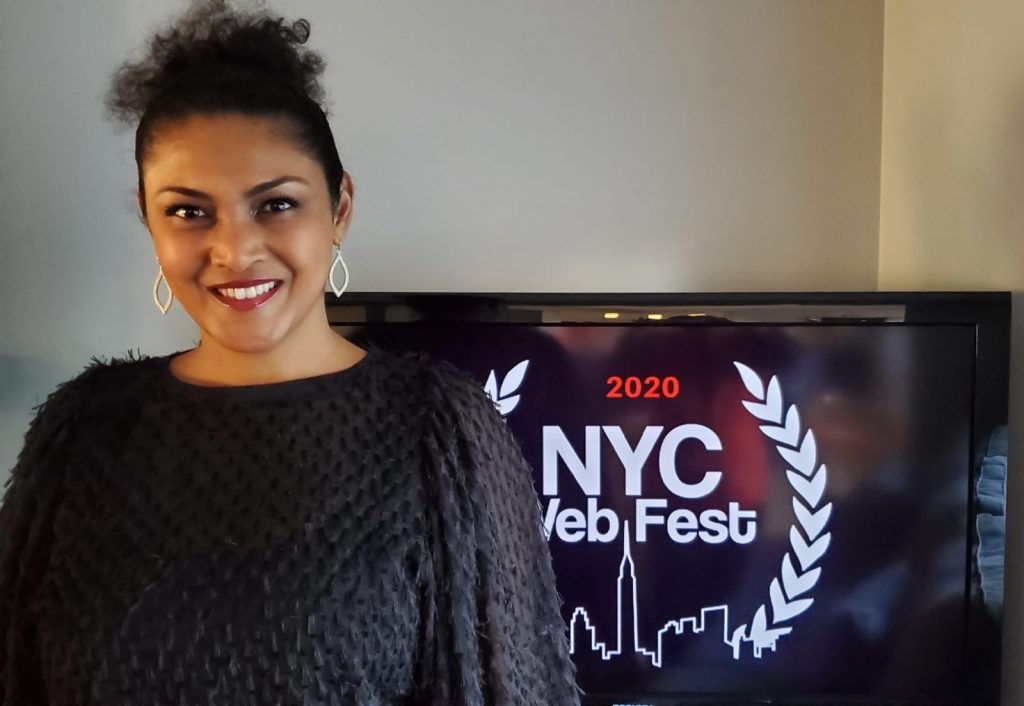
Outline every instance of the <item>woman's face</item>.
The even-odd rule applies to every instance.
[[[333,247],[345,238],[351,214],[352,185],[346,174],[338,213],[333,212],[321,165],[293,142],[281,120],[231,115],[193,116],[160,129],[143,164],[144,195],[148,225],[162,271],[175,296],[204,334],[202,338],[239,353],[265,351],[292,336],[301,341],[324,321],[323,289],[332,263]],[[253,299],[238,299],[239,293],[218,290],[257,287],[273,282],[273,289]]]

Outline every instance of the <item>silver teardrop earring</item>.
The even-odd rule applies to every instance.
[[[158,275],[154,283],[153,292],[154,302],[162,314],[166,314],[172,304],[174,296],[172,291],[162,271],[162,265],[159,270]],[[165,284],[168,294],[166,303],[161,303],[159,295],[159,288],[162,280]]]
[[[342,257],[340,244],[336,246],[334,259],[329,274],[329,282],[332,290],[336,297],[341,297],[348,285],[349,281],[349,271]],[[343,283],[340,289],[334,282],[334,277],[335,271],[340,262],[345,278]]]

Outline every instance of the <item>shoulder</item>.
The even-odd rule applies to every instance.
[[[419,406],[421,412],[433,421],[436,428],[451,430],[455,427],[461,427],[504,420],[480,380],[471,373],[447,360],[419,351],[401,352],[385,352],[383,356],[387,362],[381,367],[399,399]]]
[[[481,382],[470,372],[446,360],[425,355],[419,358],[419,373],[429,404],[443,407],[462,416],[500,416],[495,405]]]
[[[129,353],[123,356],[114,357],[104,360],[93,356],[80,372],[57,385],[43,400],[32,408],[29,424],[15,466],[7,482],[30,473],[36,462],[66,445],[79,421],[92,417],[98,403],[109,402],[115,396],[123,397],[130,388],[128,381],[134,376],[139,376],[148,361],[156,360],[146,356]]]
[[[445,360],[427,358],[424,362],[423,375],[426,381],[426,413],[432,419],[435,430],[441,433],[451,443],[465,445],[473,458],[503,458],[510,460],[518,455],[520,448],[497,405],[482,383],[475,375]]]
[[[95,405],[116,398],[121,398],[144,385],[154,372],[156,364],[166,356],[155,357],[128,350],[125,354],[104,358],[93,355],[82,369],[72,377],[60,383],[48,393],[45,399],[33,408],[33,416],[37,419],[44,414],[57,417],[71,417],[89,412]]]
[[[408,395],[409,400],[416,399],[422,403],[453,398],[469,397],[478,400],[490,400],[481,385],[472,374],[446,360],[421,351],[401,351],[397,352],[372,346],[382,362],[378,369],[383,372],[383,376],[414,395]]]
[[[79,373],[59,387],[58,391],[65,387],[79,393],[87,393],[92,396],[108,392],[127,391],[136,386],[150,381],[158,365],[166,360],[167,356],[152,356],[129,350],[123,354],[106,357],[92,356],[89,361]]]

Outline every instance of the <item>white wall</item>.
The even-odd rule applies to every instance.
[[[355,220],[345,247],[354,290],[624,291],[870,289],[876,282],[882,4],[857,0],[831,3],[574,0],[459,2],[307,0],[287,3],[288,14],[312,20],[311,44],[328,58],[327,82],[342,159],[357,181]],[[100,100],[111,70],[168,16],[168,2],[130,0],[0,2],[0,305],[0,476],[13,464],[30,411],[57,382],[79,371],[91,355],[111,355],[133,348],[155,354],[189,346],[197,334],[177,306],[163,319],[150,299],[156,269],[148,235],[134,215],[131,134],[117,134],[102,119]]]
[[[886,3],[879,282],[881,289],[1002,289],[1015,291],[1008,496],[1008,548],[1004,650],[1004,704],[1024,705],[1024,607],[1020,599],[1024,585],[1024,480],[1016,476],[1024,454],[1024,296],[1024,170],[1024,4],[1017,0],[902,0]]]

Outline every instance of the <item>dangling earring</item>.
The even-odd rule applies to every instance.
[[[172,291],[163,274],[161,265],[158,275],[154,283],[153,292],[154,302],[162,314],[166,314],[172,304],[174,296]],[[166,303],[161,303],[159,296],[159,288],[162,280],[165,284],[167,289],[168,295]]]
[[[336,297],[341,297],[348,285],[349,281],[349,272],[347,266],[342,258],[340,244],[336,248],[334,259],[329,274],[329,283]],[[334,277],[335,271],[339,263],[341,264],[345,278],[343,283],[340,289],[334,282]]]

